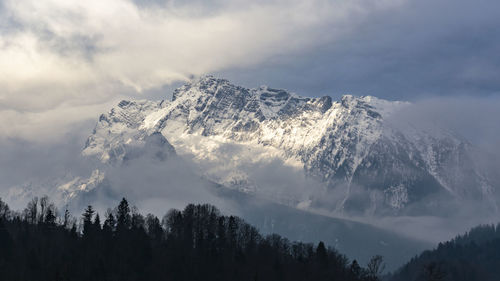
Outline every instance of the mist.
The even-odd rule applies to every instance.
[[[77,176],[88,176],[95,167],[95,163],[86,159],[81,158],[80,153],[85,141],[93,126],[95,121],[74,122],[71,131],[64,134],[60,137],[48,141],[43,136],[37,140],[29,140],[21,138],[16,138],[0,136],[0,197],[7,201],[14,209],[20,209],[24,207],[28,200],[35,196],[42,196],[47,192],[51,191],[56,185],[69,180]],[[29,193],[27,198],[22,194],[18,193],[20,188]]]
[[[399,128],[405,130],[405,127],[414,127],[418,129],[429,131],[443,131],[451,133],[466,140],[476,148],[475,161],[480,164],[483,170],[496,179],[497,185],[499,182],[498,171],[500,167],[500,123],[500,114],[498,114],[500,107],[500,95],[495,96],[483,97],[460,96],[450,97],[435,97],[417,100],[402,110],[390,117],[387,121]]]
[[[421,239],[435,243],[448,240],[460,233],[464,233],[472,227],[481,224],[497,224],[499,212],[498,207],[500,200],[500,178],[498,173],[500,166],[500,114],[498,114],[500,107],[500,96],[479,97],[459,96],[457,97],[436,97],[421,99],[413,102],[403,109],[393,115],[387,120],[389,124],[403,130],[415,128],[423,131],[449,133],[466,140],[472,145],[474,154],[472,160],[489,179],[493,189],[492,197],[486,198],[481,201],[459,199],[442,201],[439,207],[443,209],[443,213],[433,216],[409,216],[374,218],[356,218],[361,221],[391,229],[408,236]]]

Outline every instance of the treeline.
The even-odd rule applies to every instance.
[[[161,219],[151,214],[143,216],[124,199],[113,210],[109,209],[102,218],[92,207],[88,206],[78,221],[66,211],[60,217],[55,206],[45,197],[32,200],[23,212],[12,212],[6,204],[0,200],[0,280],[177,280],[317,280],[376,281],[382,269],[382,260],[380,256],[375,256],[366,268],[362,268],[355,260],[351,262],[332,248],[326,248],[322,242],[316,245],[290,241],[275,234],[264,237],[253,227],[236,216],[222,216],[218,209],[210,205],[188,205],[183,211],[171,210]]]
[[[423,252],[420,256],[414,258],[388,280],[395,281],[496,281],[500,280],[500,225],[482,225],[474,228],[464,235],[459,236],[448,242],[439,244],[435,250]]]

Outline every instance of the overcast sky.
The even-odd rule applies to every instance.
[[[42,183],[45,178],[62,178],[78,171],[88,176],[92,167],[78,156],[99,115],[107,111],[121,99],[169,99],[174,88],[194,77],[210,73],[228,79],[239,86],[254,87],[265,84],[275,88],[284,88],[305,96],[329,95],[337,99],[343,94],[371,95],[392,100],[410,100],[415,105],[397,119],[435,124],[456,131],[485,150],[484,164],[497,176],[500,163],[500,0],[163,0],[0,0],[0,197],[4,188],[31,182]],[[192,200],[193,189],[179,189],[196,185],[190,175],[181,177],[179,171],[184,169],[180,166],[168,174],[160,172],[157,167],[144,166],[142,177],[128,173],[134,167],[111,174],[111,179],[121,183],[129,181],[136,185],[144,178],[151,186],[170,179],[189,178],[188,185],[179,180],[176,198],[166,189],[160,194],[156,188],[150,190],[173,201]],[[288,186],[302,182],[286,171],[269,166],[251,172],[268,181],[270,186],[281,180]],[[412,231],[422,226],[414,221],[401,221],[401,225]],[[161,196],[158,202],[147,201],[152,207],[164,204]],[[198,198],[208,201],[209,196],[201,192]],[[431,221],[430,228],[437,229],[437,223]]]
[[[77,123],[97,117],[100,112],[106,111],[119,100],[125,98],[165,98],[170,96],[172,88],[194,76],[215,74],[247,87],[254,87],[265,84],[310,96],[327,95],[338,97],[342,94],[373,95],[384,98],[416,101],[422,99],[440,97],[495,98],[500,95],[500,2],[496,0],[327,0],[289,1],[273,0],[263,1],[215,0],[211,1],[127,0],[90,0],[84,1],[62,0],[1,0],[0,8],[0,136],[38,141],[52,140],[62,137]]]

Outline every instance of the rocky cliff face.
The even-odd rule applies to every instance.
[[[256,159],[276,158],[282,160],[283,164],[302,170],[307,177],[319,182],[331,196],[311,192],[307,206],[325,207],[336,211],[396,213],[411,209],[413,203],[426,200],[437,194],[445,198],[486,200],[494,191],[486,177],[479,172],[471,158],[472,148],[468,142],[447,132],[432,133],[421,130],[392,126],[388,121],[394,113],[405,108],[409,103],[380,100],[374,97],[356,97],[347,95],[337,102],[328,97],[314,98],[301,97],[290,92],[264,87],[249,89],[233,85],[227,80],[207,76],[176,89],[171,101],[123,101],[108,113],[101,116],[83,151],[84,155],[97,158],[104,163],[114,165],[122,163],[144,154],[163,159],[176,154],[187,155],[200,164],[200,172],[210,179],[228,187],[250,192],[259,192],[259,182],[248,175],[245,169],[251,163],[260,163]],[[279,201],[288,201],[281,198],[273,198]]]

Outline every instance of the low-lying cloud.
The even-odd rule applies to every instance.
[[[488,167],[500,168],[498,161],[500,158],[500,152],[498,148],[500,144],[500,116],[497,111],[500,107],[500,96],[477,97],[467,96],[455,96],[453,97],[435,97],[417,100],[402,110],[391,117],[388,121],[401,129],[410,126],[414,127],[420,130],[435,131],[446,131],[466,140],[477,148],[476,153],[477,159]]]

